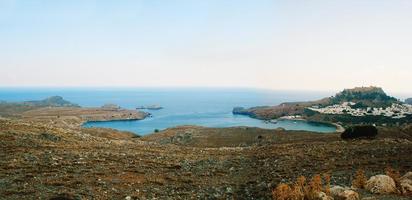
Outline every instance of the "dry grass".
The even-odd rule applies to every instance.
[[[324,181],[325,185],[322,184],[322,179],[321,175],[317,174],[317,175],[313,176],[310,182],[306,183],[306,179],[304,176],[300,176],[292,186],[284,183],[278,185],[272,192],[273,199],[278,200],[313,200],[318,198],[320,192],[325,192],[326,194],[330,194],[330,175],[325,173],[324,177]]]
[[[292,191],[291,187],[287,184],[280,184],[272,191],[272,195],[273,199],[280,200],[292,200],[291,197]]]
[[[354,180],[352,182],[352,187],[360,189],[364,189],[367,181],[367,177],[365,175],[365,171],[361,169],[358,169],[356,172]]]
[[[318,196],[319,192],[323,191],[322,190],[322,179],[320,175],[319,174],[315,174],[317,175],[313,176],[311,180],[305,188],[305,196],[306,198],[311,200],[312,199],[316,199]]]
[[[303,200],[305,196],[304,189],[306,181],[306,178],[303,176],[299,176],[295,184],[293,185],[292,198],[295,200]]]
[[[398,190],[398,192],[402,191],[401,189],[400,180],[401,176],[399,171],[392,168],[393,167],[387,166],[385,169],[385,174],[393,179],[395,183]]]
[[[324,193],[325,191],[326,195],[330,195],[331,194],[330,187],[331,189],[330,184],[331,178],[330,174],[327,174],[327,173],[323,175],[325,183],[324,189]]]

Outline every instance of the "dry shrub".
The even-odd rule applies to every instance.
[[[323,175],[325,184],[324,188],[324,192],[327,193],[325,194],[329,196],[331,192],[330,191],[330,184],[331,176],[327,173],[326,173]]]
[[[354,180],[352,182],[352,187],[360,189],[364,189],[367,181],[367,176],[366,178],[364,170],[360,169],[359,168],[356,172]]]
[[[291,197],[292,200],[303,200],[305,196],[304,194],[304,190],[306,179],[304,176],[300,176],[295,183],[292,188],[292,192]]]
[[[314,175],[309,183],[305,188],[305,195],[306,199],[316,199],[320,191],[321,193],[322,189],[322,179],[320,175],[318,174]]]
[[[396,170],[389,166],[388,165],[385,169],[385,174],[393,179],[395,183],[398,190],[401,191],[400,179],[401,177],[400,172],[397,170]]]
[[[283,184],[279,184],[272,192],[272,195],[273,199],[278,200],[289,200],[291,199],[290,196],[292,192],[292,190],[288,184],[281,183]]]
[[[273,199],[278,200],[313,200],[318,199],[319,192],[324,192],[329,195],[330,193],[330,174],[324,174],[325,185],[322,184],[322,179],[321,175],[317,174],[317,175],[313,176],[310,182],[306,185],[306,178],[303,176],[298,177],[295,183],[291,186],[283,183],[278,185],[272,192]]]

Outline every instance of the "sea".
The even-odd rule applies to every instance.
[[[142,106],[158,105],[164,108],[159,110],[145,110],[153,116],[142,120],[130,121],[88,122],[83,125],[85,127],[104,127],[133,132],[140,135],[152,134],[156,130],[162,130],[173,127],[185,125],[194,125],[208,127],[236,127],[240,126],[255,127],[270,129],[283,128],[287,130],[303,130],[321,133],[328,133],[333,132],[337,129],[332,125],[302,121],[280,120],[276,123],[269,123],[265,121],[251,118],[247,116],[231,114],[234,107],[249,107],[271,105],[277,105],[283,102],[291,102],[316,100],[333,94],[327,92],[287,91],[278,91],[257,89],[241,88],[0,88],[0,101],[15,102],[34,100],[40,100],[52,96],[58,95],[71,102],[78,104],[83,107],[99,107],[105,104],[117,104],[123,108],[132,109]]]

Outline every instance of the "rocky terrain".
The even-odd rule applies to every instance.
[[[279,130],[266,130],[242,127],[237,128],[215,129],[188,126],[169,129],[159,133],[139,138],[129,133],[106,129],[64,128],[52,124],[24,119],[22,120],[0,120],[0,196],[4,199],[50,199],[54,197],[64,197],[68,199],[220,199],[270,199],[272,190],[277,184],[294,180],[299,175],[311,176],[315,174],[329,172],[332,176],[332,184],[336,184],[349,186],[355,172],[359,168],[365,169],[368,175],[381,173],[386,166],[390,165],[404,173],[412,170],[412,158],[408,155],[412,154],[412,128],[393,129],[381,128],[378,139],[346,141],[341,140],[338,134],[320,134],[305,132],[294,132]],[[388,199],[408,199],[394,194],[384,197]],[[363,197],[372,196],[365,191]]]
[[[272,199],[272,191],[281,183],[291,183],[301,176],[311,177],[317,174],[327,173],[331,175],[331,184],[349,187],[355,178],[355,172],[359,169],[363,169],[368,177],[378,174],[382,174],[387,166],[391,166],[402,174],[412,171],[412,125],[406,125],[395,127],[378,127],[379,133],[375,139],[363,140],[342,140],[339,133],[314,133],[302,131],[269,130],[245,127],[221,128],[209,128],[193,126],[185,126],[172,128],[150,135],[139,137],[132,133],[103,128],[82,128],[81,123],[86,120],[107,120],[140,117],[137,113],[111,106],[102,108],[56,107],[46,106],[24,111],[14,108],[19,111],[0,119],[0,199]],[[391,199],[411,199],[397,194],[377,195],[363,189],[357,190],[362,198]]]

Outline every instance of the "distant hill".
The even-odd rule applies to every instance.
[[[357,87],[352,89],[346,89],[332,97],[328,97],[320,100],[315,101],[299,102],[291,102],[283,103],[277,106],[264,106],[248,108],[244,108],[238,107],[233,110],[233,114],[247,115],[251,117],[262,119],[271,119],[289,115],[305,115],[305,109],[312,106],[319,106],[323,107],[350,101],[356,103],[353,107],[382,107],[384,108],[390,106],[394,103],[400,103],[396,98],[388,96],[383,90],[382,88],[376,87]]]
[[[372,87],[358,87],[351,89],[346,89],[341,92],[330,98],[330,104],[340,104],[344,102],[352,102],[357,103],[356,107],[386,107],[390,106],[394,103],[400,103],[396,98],[389,96],[384,92],[382,88],[376,87],[370,86]]]
[[[409,98],[405,100],[405,103],[408,104],[412,105],[412,98]]]
[[[63,99],[62,97],[58,96],[53,96],[42,100],[33,101],[17,102],[12,102],[0,101],[0,116],[16,116],[26,111],[38,108],[47,107],[80,107],[79,105],[75,104],[72,103]]]
[[[52,96],[45,99],[36,101],[27,101],[23,102],[23,104],[31,106],[42,107],[79,107],[79,105],[75,104],[63,99],[61,96]]]

